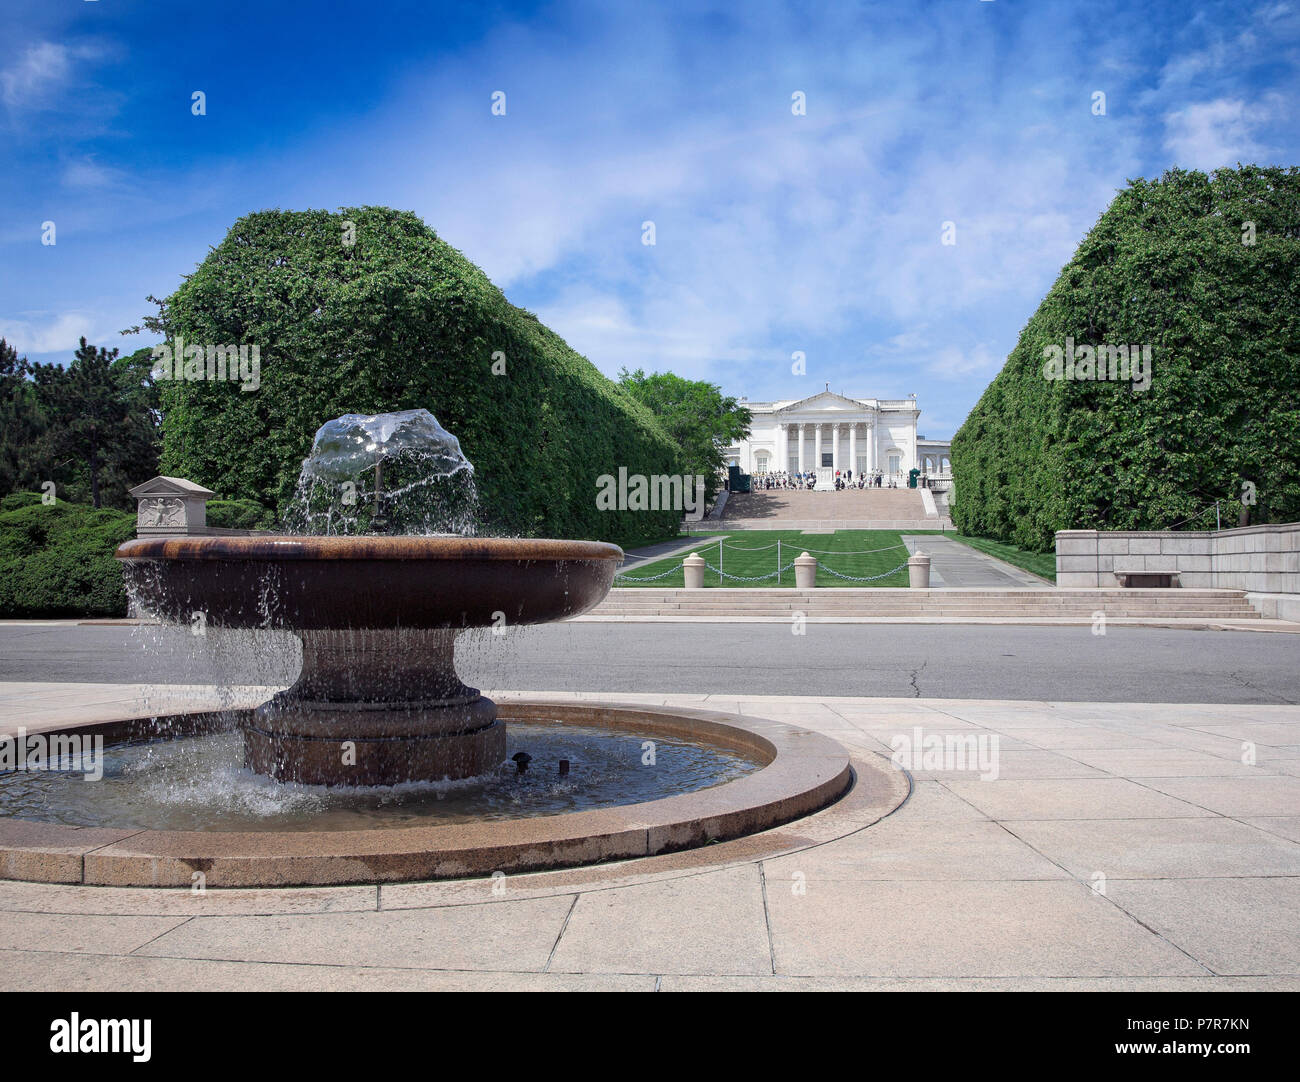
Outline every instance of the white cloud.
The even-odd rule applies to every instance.
[[[41,42],[28,48],[16,64],[0,72],[0,98],[10,107],[35,104],[44,100],[50,91],[66,79],[71,68],[69,49],[64,45],[48,42]]]
[[[76,189],[92,189],[112,187],[120,183],[127,176],[121,169],[100,165],[93,155],[67,162],[63,170],[61,179],[64,186]]]
[[[72,312],[57,314],[42,312],[28,312],[25,319],[0,319],[0,336],[21,355],[39,355],[71,351],[77,348],[79,338],[85,336],[91,343],[100,344],[109,342],[109,333],[105,331],[103,318],[86,312]]]
[[[951,346],[942,348],[926,365],[928,370],[942,376],[952,377],[976,374],[991,376],[996,373],[1006,359],[1004,355],[997,354],[986,345],[981,343],[967,349]]]
[[[1271,111],[1266,105],[1249,104],[1239,99],[1220,99],[1194,104],[1166,114],[1164,147],[1174,155],[1175,163],[1181,167],[1205,170],[1234,166],[1238,161],[1251,162],[1259,160],[1267,151],[1255,140],[1254,131],[1269,119]]]

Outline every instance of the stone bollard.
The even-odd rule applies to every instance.
[[[686,589],[703,589],[703,577],[706,564],[705,560],[696,553],[692,553],[683,560],[682,564]]]
[[[815,588],[816,582],[817,560],[805,551],[794,561],[796,588],[803,590]]]
[[[930,569],[931,559],[929,555],[918,550],[908,561],[909,583],[910,588],[917,589],[928,589],[930,585]]]

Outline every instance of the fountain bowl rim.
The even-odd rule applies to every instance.
[[[400,535],[310,536],[278,534],[246,536],[196,536],[131,539],[120,545],[114,555],[120,560],[228,561],[233,560],[275,562],[281,561],[332,560],[576,562],[623,561],[624,551],[615,544],[587,540]]]

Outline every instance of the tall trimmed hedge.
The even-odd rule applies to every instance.
[[[257,391],[241,391],[238,382],[163,381],[164,473],[191,478],[231,499],[246,498],[284,511],[317,427],[340,414],[428,408],[459,440],[475,469],[487,527],[501,532],[638,542],[674,532],[681,514],[670,511],[597,511],[597,478],[601,475],[674,473],[677,451],[650,414],[529,313],[511,305],[485,275],[414,215],[378,206],[327,212],[262,212],[243,217],[164,305],[154,325],[173,346],[178,335],[188,344],[260,346],[261,384]],[[349,222],[355,227],[354,244],[345,244]],[[504,362],[504,374],[493,374],[493,361]]]
[[[1235,525],[1243,481],[1256,485],[1255,523],[1300,519],[1300,170],[1243,166],[1211,174],[1173,170],[1155,181],[1138,180],[1119,193],[1084,240],[1024,329],[1015,348],[953,440],[954,520],[960,532],[1014,542],[1037,551],[1049,551],[1058,528],[1168,529],[1223,498],[1226,519]],[[1045,347],[1065,347],[1067,336],[1077,344],[1151,345],[1154,374],[1144,394],[1131,382],[1049,380],[1044,377]],[[1213,527],[1213,511],[1186,528]]]

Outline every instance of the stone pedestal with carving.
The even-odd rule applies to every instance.
[[[216,494],[212,491],[185,479],[160,475],[129,490],[130,495],[137,499],[137,537],[181,536],[206,532],[206,502]]]

